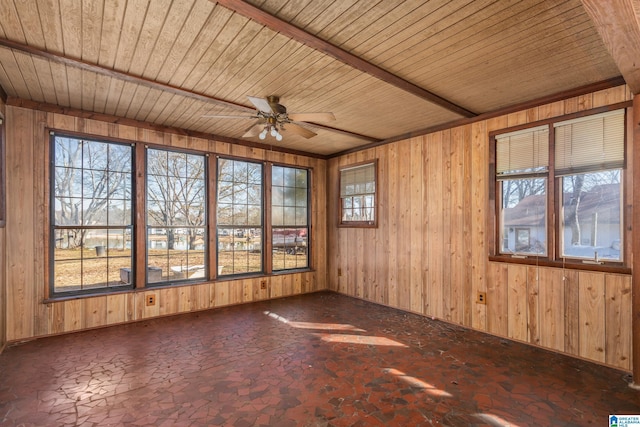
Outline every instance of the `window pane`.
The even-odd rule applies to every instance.
[[[342,223],[355,222],[374,224],[375,218],[375,205],[373,201],[375,199],[376,183],[376,163],[368,163],[368,164],[345,168],[340,171],[340,192],[342,213],[341,220]]]
[[[56,136],[54,150],[55,165],[56,167],[60,166],[70,168],[82,168],[82,146],[83,142],[79,139]]]
[[[307,242],[308,228],[274,228],[272,241],[273,263],[273,270],[279,270],[303,268],[308,268],[308,263]]]
[[[272,206],[276,207],[282,207],[284,204],[284,188],[280,186],[277,186],[273,185],[272,188]]]
[[[273,166],[272,169],[272,185],[274,186],[278,186],[280,187],[284,185],[284,168],[279,166]]]
[[[147,187],[147,243],[148,253],[146,274],[148,283],[189,280],[203,280],[208,276],[205,262],[206,250],[206,205],[205,156],[164,150],[147,149],[148,166]]]
[[[262,271],[262,233],[263,211],[262,164],[225,159],[218,159],[218,185],[217,192],[218,202],[217,211],[218,233],[218,275],[224,275],[239,274]]]
[[[501,253],[541,255],[546,255],[546,178],[531,178],[529,179],[502,180],[502,211],[500,216],[502,235]]]
[[[282,207],[275,207],[275,205],[272,209],[272,225],[275,226],[280,226],[285,225],[284,218],[284,208]]]
[[[259,228],[236,228],[218,227],[218,271],[219,275],[229,275],[249,273],[262,271],[262,230]]]
[[[275,176],[272,185],[272,223],[273,227],[272,236],[272,267],[274,271],[279,270],[302,268],[308,268],[308,253],[307,249],[308,223],[307,211],[309,203],[308,198],[308,170],[302,169],[285,167],[278,169],[277,173],[281,174],[280,169],[283,169],[283,178],[280,184],[276,185]],[[301,226],[297,228],[285,228],[281,226],[297,226]]]
[[[55,183],[54,190],[56,198],[59,197],[82,197],[82,169],[69,168],[64,166],[55,167]]]
[[[110,171],[116,171],[130,173],[131,171],[132,159],[130,154],[131,152],[131,146],[108,144],[109,166]]]
[[[52,289],[54,294],[88,291],[128,286],[132,283],[131,275],[120,275],[121,270],[131,269],[132,263],[132,181],[131,168],[133,151],[130,145],[84,140],[54,135],[52,156],[55,160],[53,186],[54,200],[52,205],[53,265]],[[98,230],[95,226],[104,227]]]
[[[84,141],[83,146],[83,166],[84,170],[104,171],[111,167],[108,157],[108,144],[106,143],[95,141]]]
[[[605,260],[622,261],[622,238],[621,227],[622,223],[621,204],[621,169],[613,170],[566,176],[562,178],[563,195],[562,200],[563,213],[562,217],[563,221],[561,236],[562,244],[562,255],[566,257],[596,260]]]

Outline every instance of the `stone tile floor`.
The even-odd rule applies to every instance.
[[[237,426],[502,426],[608,426],[608,414],[640,414],[640,392],[628,388],[629,375],[617,370],[611,369],[333,293],[319,293],[171,317],[32,341],[5,349],[0,358],[0,426]]]

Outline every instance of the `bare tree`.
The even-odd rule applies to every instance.
[[[583,196],[582,191],[584,183],[584,175],[580,174],[562,178],[565,189],[565,194],[570,197],[569,201],[565,205],[565,224],[571,228],[571,244],[574,245],[580,244],[581,240],[581,229],[578,215],[581,201]]]
[[[217,198],[218,204],[218,225],[223,226],[257,226],[261,225],[262,197],[262,168],[260,164],[226,159],[219,159],[218,166],[218,194]]]
[[[564,197],[569,199],[564,202],[565,224],[571,228],[571,245],[579,245],[582,240],[582,231],[580,221],[580,208],[581,202],[585,195],[599,186],[603,185],[620,183],[620,170],[610,170],[583,174],[579,174],[563,177],[563,183]]]
[[[125,203],[120,203],[117,209],[113,204],[114,199],[122,202],[130,198],[131,162],[131,147],[92,141],[88,141],[72,138],[56,137],[54,178],[55,218],[56,225],[121,225],[128,225],[126,218],[130,211]],[[87,230],[80,228],[68,233],[70,247],[77,247],[83,244]]]
[[[204,225],[206,212],[205,193],[205,164],[203,156],[160,150],[149,149],[147,166],[148,184],[147,196],[148,200],[148,214],[152,222],[160,228],[166,227],[168,249],[175,249],[177,227],[184,226],[187,231],[189,249],[195,249],[196,241],[198,237],[197,227]]]

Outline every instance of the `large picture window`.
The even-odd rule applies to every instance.
[[[52,165],[51,241],[53,257],[53,275],[51,279],[52,295],[93,292],[97,290],[114,290],[132,286],[131,279],[122,280],[121,269],[132,269],[133,226],[132,203],[132,175],[133,151],[132,146],[58,135],[52,135]]]
[[[149,148],[147,152],[147,253],[148,260],[147,283],[202,279],[207,277],[207,266],[206,259],[207,245],[206,222],[207,214],[205,156],[181,152]]]
[[[203,152],[157,146],[144,146],[51,132],[50,146],[51,163],[50,214],[50,268],[48,296],[52,298],[185,283],[204,282],[215,276],[224,280],[244,275],[283,273],[310,268],[311,218],[310,206],[311,170],[297,167],[235,158],[214,158]],[[211,177],[208,168],[216,171]]]
[[[219,276],[263,272],[263,164],[231,159],[219,158],[218,163],[217,196],[217,222],[218,272]]]
[[[309,232],[308,209],[309,202],[308,171],[303,169],[279,166],[272,166],[272,269],[276,271],[281,270],[305,268],[309,267],[308,254],[308,242]]]
[[[495,163],[497,230],[496,254],[526,257],[547,258],[552,261],[597,263],[623,263],[623,175],[625,163],[625,118],[624,109],[549,123],[542,126],[494,135],[496,159]]]

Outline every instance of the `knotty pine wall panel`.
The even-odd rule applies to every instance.
[[[6,106],[7,152],[7,193],[8,219],[6,229],[0,229],[0,254],[7,243],[11,249],[0,260],[7,260],[0,286],[0,348],[5,342],[63,333],[169,315],[304,293],[326,289],[326,214],[326,160],[318,159],[147,129],[10,106]],[[46,301],[48,261],[49,128],[61,131],[81,132],[104,138],[112,137],[144,143],[199,150],[215,154],[225,154],[278,163],[312,168],[312,240],[311,263],[313,271],[243,279],[193,284],[55,301]],[[145,306],[146,296],[154,294],[157,302],[154,306]],[[267,289],[261,289],[261,281],[267,281]]]
[[[6,295],[6,249],[5,242],[6,240],[4,227],[0,227],[0,354],[5,347],[7,340],[6,326],[7,324]],[[0,96],[0,117],[5,123],[6,111],[6,105]],[[0,194],[0,197],[6,198],[5,194]],[[0,191],[5,192],[2,188]],[[0,139],[2,136],[0,133]]]
[[[631,370],[631,276],[627,275],[492,262],[488,260],[491,224],[488,212],[489,170],[489,132],[513,126],[625,101],[632,98],[627,88],[622,86],[446,130],[385,145],[331,159],[328,164],[329,248],[328,280],[331,290],[409,311],[627,370]],[[338,227],[338,169],[364,159],[378,159],[378,227],[359,229]],[[476,292],[487,292],[487,305],[476,304]],[[627,205],[631,204],[632,181],[626,181]],[[633,166],[629,160],[626,175]],[[630,206],[624,214],[632,215]]]

